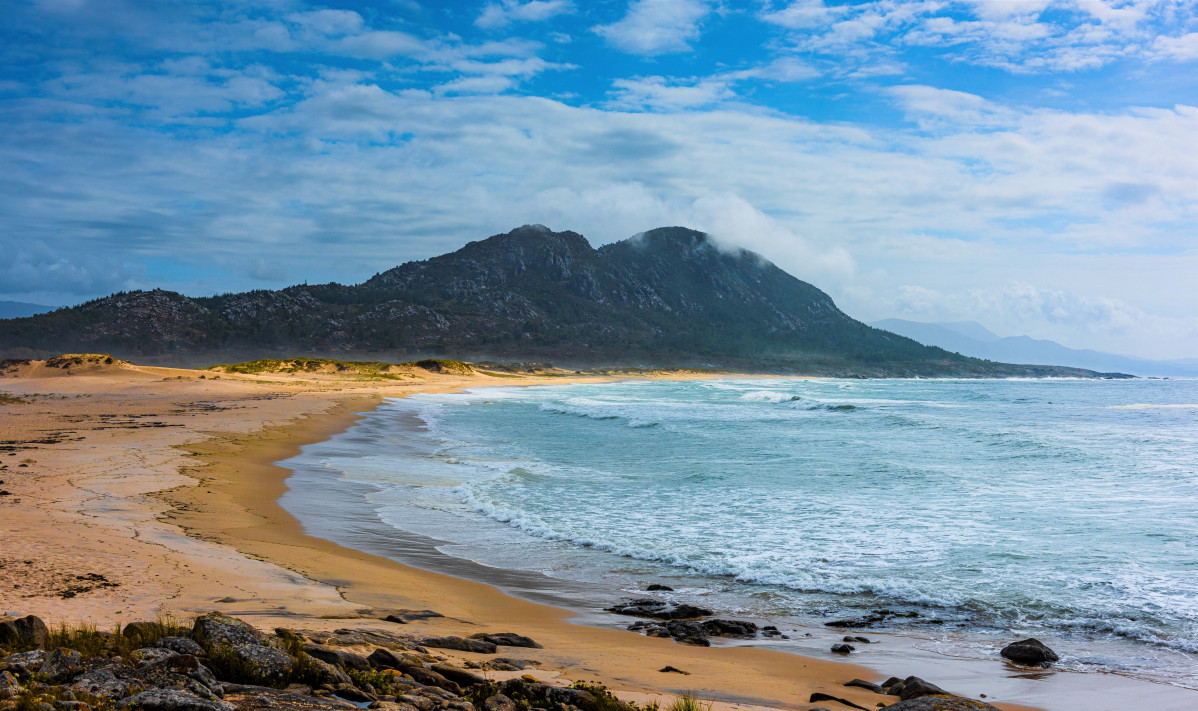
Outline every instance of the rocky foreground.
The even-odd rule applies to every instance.
[[[127,623],[118,635],[86,628],[51,630],[35,616],[0,621],[0,709],[22,711],[96,711],[114,709],[157,711],[254,711],[267,708],[301,711],[365,708],[387,711],[639,711],[643,708],[620,700],[602,686],[578,682],[566,687],[547,684],[522,671],[536,667],[538,662],[503,655],[456,665],[431,650],[445,649],[493,655],[502,647],[540,647],[529,637],[511,633],[421,638],[380,630],[340,630],[320,632],[279,628],[269,635],[238,619],[216,612],[201,616],[188,626],[170,620]],[[988,704],[955,696],[917,677],[875,684],[857,679],[846,685],[873,690],[884,699],[876,705],[897,711],[997,710]],[[813,694],[808,703],[826,702],[840,708],[865,708],[828,694]],[[702,710],[692,699],[687,703],[675,702],[671,708]],[[658,711],[656,702],[644,711]]]

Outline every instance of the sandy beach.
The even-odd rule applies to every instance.
[[[531,636],[545,647],[520,653],[543,664],[533,675],[543,681],[597,680],[628,700],[649,700],[691,690],[717,701],[717,707],[811,709],[810,694],[821,691],[873,709],[885,697],[843,685],[854,677],[879,681],[877,673],[863,667],[743,646],[700,648],[626,632],[571,624],[569,611],[515,599],[490,586],[414,568],[305,535],[299,523],[277,505],[290,471],[272,464],[296,454],[301,445],[322,440],[346,428],[384,398],[481,386],[572,382],[570,377],[417,373],[400,381],[328,375],[240,375],[117,364],[65,368],[11,367],[0,382],[0,392],[21,399],[0,405],[0,490],[0,535],[6,543],[0,557],[0,612],[38,615],[51,623],[93,622],[101,629],[166,614],[184,618],[216,610],[246,619],[263,629],[383,629],[412,634],[467,636],[477,632],[511,632]],[[395,611],[429,609],[445,616],[399,626],[381,619]],[[483,657],[455,651],[447,655],[464,661]],[[689,672],[688,676],[658,672],[667,665]],[[700,377],[682,373],[649,377]]]

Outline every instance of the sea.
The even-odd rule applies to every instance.
[[[709,606],[720,616],[777,625],[791,638],[753,643],[822,657],[844,633],[872,638],[851,660],[864,665],[920,655],[933,668],[936,659],[963,660],[1034,685],[1045,678],[1006,666],[997,653],[1005,643],[1031,636],[1045,641],[1063,657],[1052,673],[1131,681],[1175,690],[1159,708],[1198,708],[1198,675],[1198,380],[1007,380],[733,378],[493,387],[388,400],[346,431],[284,463],[294,471],[282,503],[314,535],[394,557],[402,562],[486,580],[518,595],[578,607],[585,623],[621,627],[632,621],[601,610],[622,597],[654,597]],[[855,629],[828,628],[826,622],[873,617],[873,624]],[[1052,693],[1014,695],[1053,708]],[[643,592],[653,582],[674,591]]]

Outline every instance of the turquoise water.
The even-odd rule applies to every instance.
[[[388,403],[344,436],[304,453],[322,468],[373,488],[366,502],[382,525],[437,537],[446,553],[492,565],[610,586],[614,594],[641,589],[646,582],[668,582],[682,599],[703,601],[724,613],[812,625],[886,608],[896,613],[877,628],[926,640],[927,649],[985,659],[1014,634],[1040,636],[1064,650],[1063,668],[1123,673],[1198,688],[1198,381],[987,381],[766,379],[686,382],[639,382],[523,388],[487,388],[456,395],[424,395]]]

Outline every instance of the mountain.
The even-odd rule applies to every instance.
[[[1033,339],[1027,336],[999,337],[975,322],[927,323],[892,318],[870,323],[875,327],[896,333],[930,346],[937,346],[966,356],[1004,362],[1038,364],[1053,364],[1102,371],[1113,371],[1146,376],[1198,377],[1198,359],[1167,361],[1156,361],[1089,350],[1073,349],[1050,340]]]
[[[15,301],[6,301],[0,300],[0,319],[6,319],[26,317],[54,310],[56,307],[42,305]]]
[[[829,374],[956,375],[1017,375],[1062,374],[1061,370],[1004,366],[952,354],[860,323],[839,310],[828,295],[748,251],[722,249],[701,232],[679,227],[661,228],[595,250],[580,234],[531,225],[469,244],[452,253],[395,267],[357,285],[324,284],[196,298],[161,290],[121,293],[70,308],[28,318],[0,321],[0,349],[9,353],[105,351],[120,357],[192,362],[292,354],[371,354],[376,360],[432,355],[469,359],[539,359],[571,364],[718,365]]]

